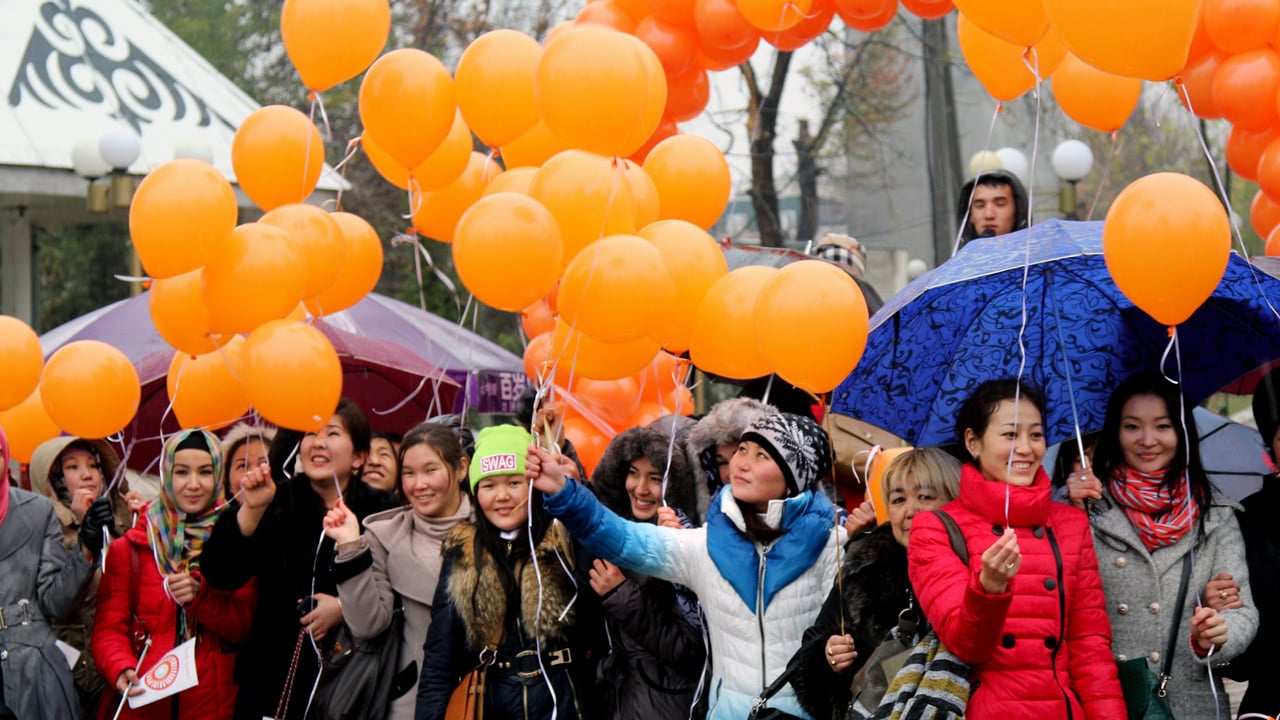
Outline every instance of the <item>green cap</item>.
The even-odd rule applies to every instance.
[[[474,455],[470,465],[469,478],[472,493],[481,480],[488,477],[515,474],[523,476],[525,472],[528,449],[533,441],[531,434],[519,426],[511,425],[499,425],[482,429],[476,438]]]

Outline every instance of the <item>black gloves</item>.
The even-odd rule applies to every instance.
[[[114,524],[114,518],[109,500],[105,497],[100,497],[91,504],[86,512],[79,531],[79,542],[96,557],[100,555],[103,548],[103,528],[112,529]]]

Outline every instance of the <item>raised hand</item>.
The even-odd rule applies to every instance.
[[[1191,619],[1190,625],[1193,639],[1201,649],[1208,651],[1213,646],[1221,647],[1227,643],[1228,630],[1225,620],[1217,611],[1210,607],[1205,606],[1196,609]]]
[[[1017,540],[1016,531],[1007,528],[1001,537],[982,554],[983,565],[979,578],[983,588],[988,594],[999,594],[1006,591],[1008,582],[1016,575],[1020,567],[1022,557]]]
[[[360,531],[358,519],[345,505],[344,501],[340,499],[335,507],[328,512],[323,520],[324,534],[339,544],[355,541],[359,539]]]
[[[200,589],[200,582],[188,573],[178,573],[165,576],[165,582],[175,601],[184,606],[194,601]]]
[[[1085,468],[1072,472],[1067,479],[1067,486],[1070,503],[1079,509],[1085,509],[1085,500],[1098,500],[1102,498],[1102,484],[1089,468]]]
[[[589,570],[589,581],[592,588],[601,598],[620,585],[626,580],[625,576],[618,567],[602,559],[596,559],[591,570]]]
[[[855,535],[876,526],[876,517],[873,504],[868,500],[851,511],[844,524],[845,529],[851,538]]]
[[[526,476],[532,483],[534,488],[548,495],[554,495],[564,488],[566,484],[564,469],[560,462],[547,451],[535,445],[531,445],[526,459]]]

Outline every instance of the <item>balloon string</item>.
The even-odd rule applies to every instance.
[[[324,139],[327,140],[332,140],[332,130],[322,98],[321,93],[317,92],[312,92],[308,94],[311,102],[309,117],[314,124],[317,111],[321,120],[321,127]]]
[[[360,137],[358,136],[348,140],[344,157],[338,164],[332,168],[333,172],[338,173],[341,180],[338,184],[338,188],[334,202],[334,207],[335,211],[342,211],[342,200],[346,182],[347,165],[359,151],[360,147]]]
[[[1058,338],[1058,345],[1067,386],[1075,437],[1082,467],[1086,469],[1091,466],[1084,448],[1083,436],[1075,394],[1070,358],[1068,357],[1063,325],[1060,314],[1060,304],[1057,294],[1055,285],[1052,281],[1052,271],[1047,271],[1045,279],[1054,316],[1054,321]]]
[[[544,593],[544,587],[533,529],[533,507],[531,506],[526,512],[526,533],[533,567],[538,586],[538,597],[535,610],[534,627],[539,628],[543,609]],[[558,702],[556,693],[546,670],[543,660],[541,632],[534,632],[536,654],[542,678],[551,696],[553,707],[549,717],[554,718],[558,717]],[[577,596],[577,585],[570,573],[569,577],[575,588],[574,600]],[[528,493],[536,492],[530,484],[527,490]],[[547,532],[556,532],[555,527],[548,527]]]
[[[965,231],[969,224],[973,200],[986,167],[983,161],[978,169],[973,179],[969,195],[953,246],[952,257],[959,252]],[[995,126],[1002,110],[1002,104],[998,101],[992,116],[983,152],[989,153],[991,145]]]
[[[1118,154],[1121,144],[1119,140],[1119,131],[1111,132],[1111,146],[1106,165],[1103,167],[1102,176],[1099,181],[1088,211],[1086,216],[1086,220],[1092,220],[1100,200],[1101,195],[1110,177],[1115,158]]]

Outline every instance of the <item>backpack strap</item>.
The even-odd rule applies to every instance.
[[[948,513],[941,509],[937,509],[932,511],[942,522],[947,532],[953,550],[966,566],[969,564],[969,555],[964,537],[961,530],[956,522]]]

